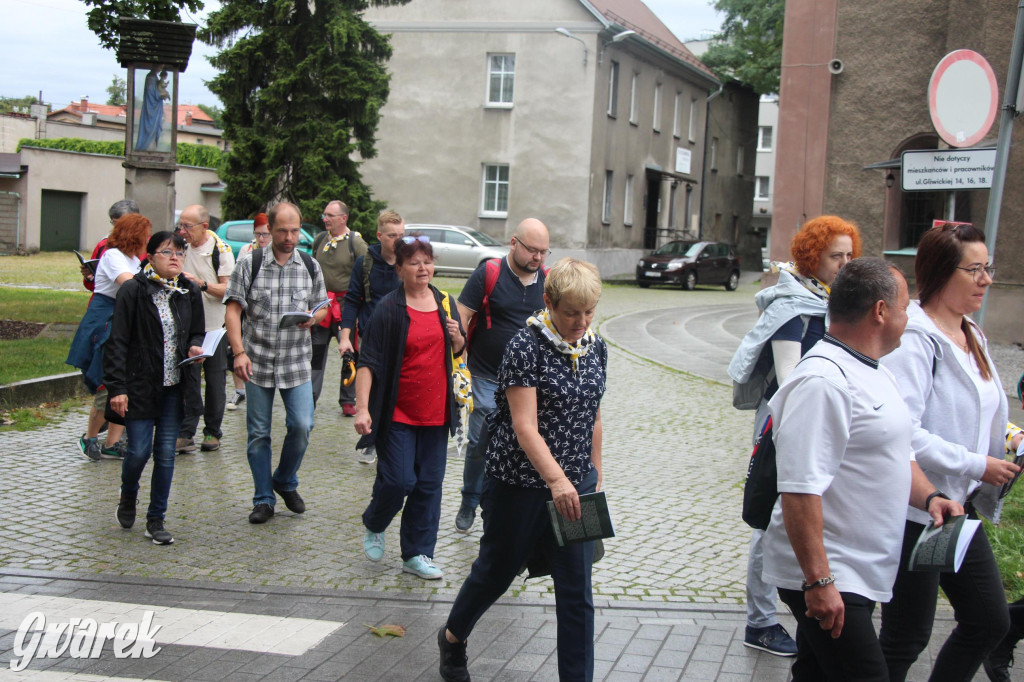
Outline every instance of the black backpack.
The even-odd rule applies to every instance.
[[[261,246],[252,250],[251,271],[251,276],[249,285],[246,291],[246,298],[248,298],[256,278],[262,266],[263,254],[263,250]],[[315,270],[312,257],[303,251],[297,250],[310,276],[311,281],[315,283]]]
[[[775,502],[779,495],[777,481],[776,447],[773,438],[773,417],[769,415],[756,440],[751,454],[743,493],[742,518],[752,528],[765,531],[770,523]],[[841,366],[829,358],[818,355],[806,355],[800,362],[810,358],[820,358],[836,364],[842,374],[846,376]]]

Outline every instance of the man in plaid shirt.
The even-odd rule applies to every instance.
[[[234,374],[247,384],[246,395],[248,440],[247,453],[255,487],[250,523],[262,524],[273,516],[277,493],[291,512],[303,514],[306,505],[297,491],[297,475],[314,423],[311,371],[312,347],[310,329],[327,314],[326,308],[319,309],[312,317],[296,326],[279,328],[280,317],[286,313],[307,312],[327,298],[323,276],[317,263],[296,248],[301,235],[301,213],[296,205],[284,202],[275,206],[268,212],[272,243],[270,249],[256,250],[240,259],[231,275],[225,296],[227,337],[234,354]],[[271,474],[271,423],[275,388],[279,390],[287,413],[287,429],[277,469]],[[254,280],[252,258],[262,258]]]

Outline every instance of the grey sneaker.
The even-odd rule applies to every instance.
[[[173,544],[174,539],[171,533],[165,530],[163,519],[152,517],[147,518],[145,537],[150,538],[154,544],[163,545]]]
[[[797,645],[782,625],[778,624],[761,628],[746,627],[744,643],[745,646],[779,656],[788,657],[797,655]]]
[[[469,533],[474,525],[476,515],[476,511],[474,507],[463,501],[458,512],[455,521],[456,530],[463,533]]]
[[[385,536],[383,532],[377,533],[365,528],[364,541],[364,553],[370,561],[378,562],[382,559],[385,548]]]
[[[244,402],[246,397],[244,392],[240,392],[236,390],[232,397],[227,402],[225,406],[227,410],[233,411],[237,410],[242,402]]]
[[[83,457],[91,461],[98,461],[102,458],[101,449],[97,438],[86,438],[84,433],[80,438],[79,445]]]
[[[123,460],[126,455],[126,447],[122,442],[117,442],[113,445],[108,447],[106,446],[101,448],[101,457],[104,459],[108,459]]]
[[[371,465],[375,463],[377,459],[375,448],[371,446],[371,447],[365,449],[360,455],[358,459],[359,463],[367,465]]]
[[[116,513],[116,517],[120,526],[124,529],[130,529],[134,524],[136,517],[136,513],[137,497],[130,497],[123,494],[120,497]]]

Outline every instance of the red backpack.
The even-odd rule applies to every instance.
[[[485,271],[484,294],[482,301],[482,311],[485,317],[487,330],[491,328],[490,295],[495,287],[501,272],[501,258],[492,258],[485,262],[486,271]],[[480,315],[478,314],[471,319],[467,332],[467,345],[471,343]],[[545,266],[541,268],[546,277],[550,269],[549,267]]]

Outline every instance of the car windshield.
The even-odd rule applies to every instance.
[[[688,249],[691,249],[696,244],[692,242],[674,241],[665,244],[655,251],[653,255],[659,255],[682,256],[688,254]]]
[[[686,257],[696,258],[699,253],[700,253],[702,246],[700,243],[695,243],[690,245],[688,249],[684,255]]]
[[[487,234],[471,229],[465,228],[465,232],[469,234],[481,244],[485,246],[495,246],[500,247],[502,244]]]

